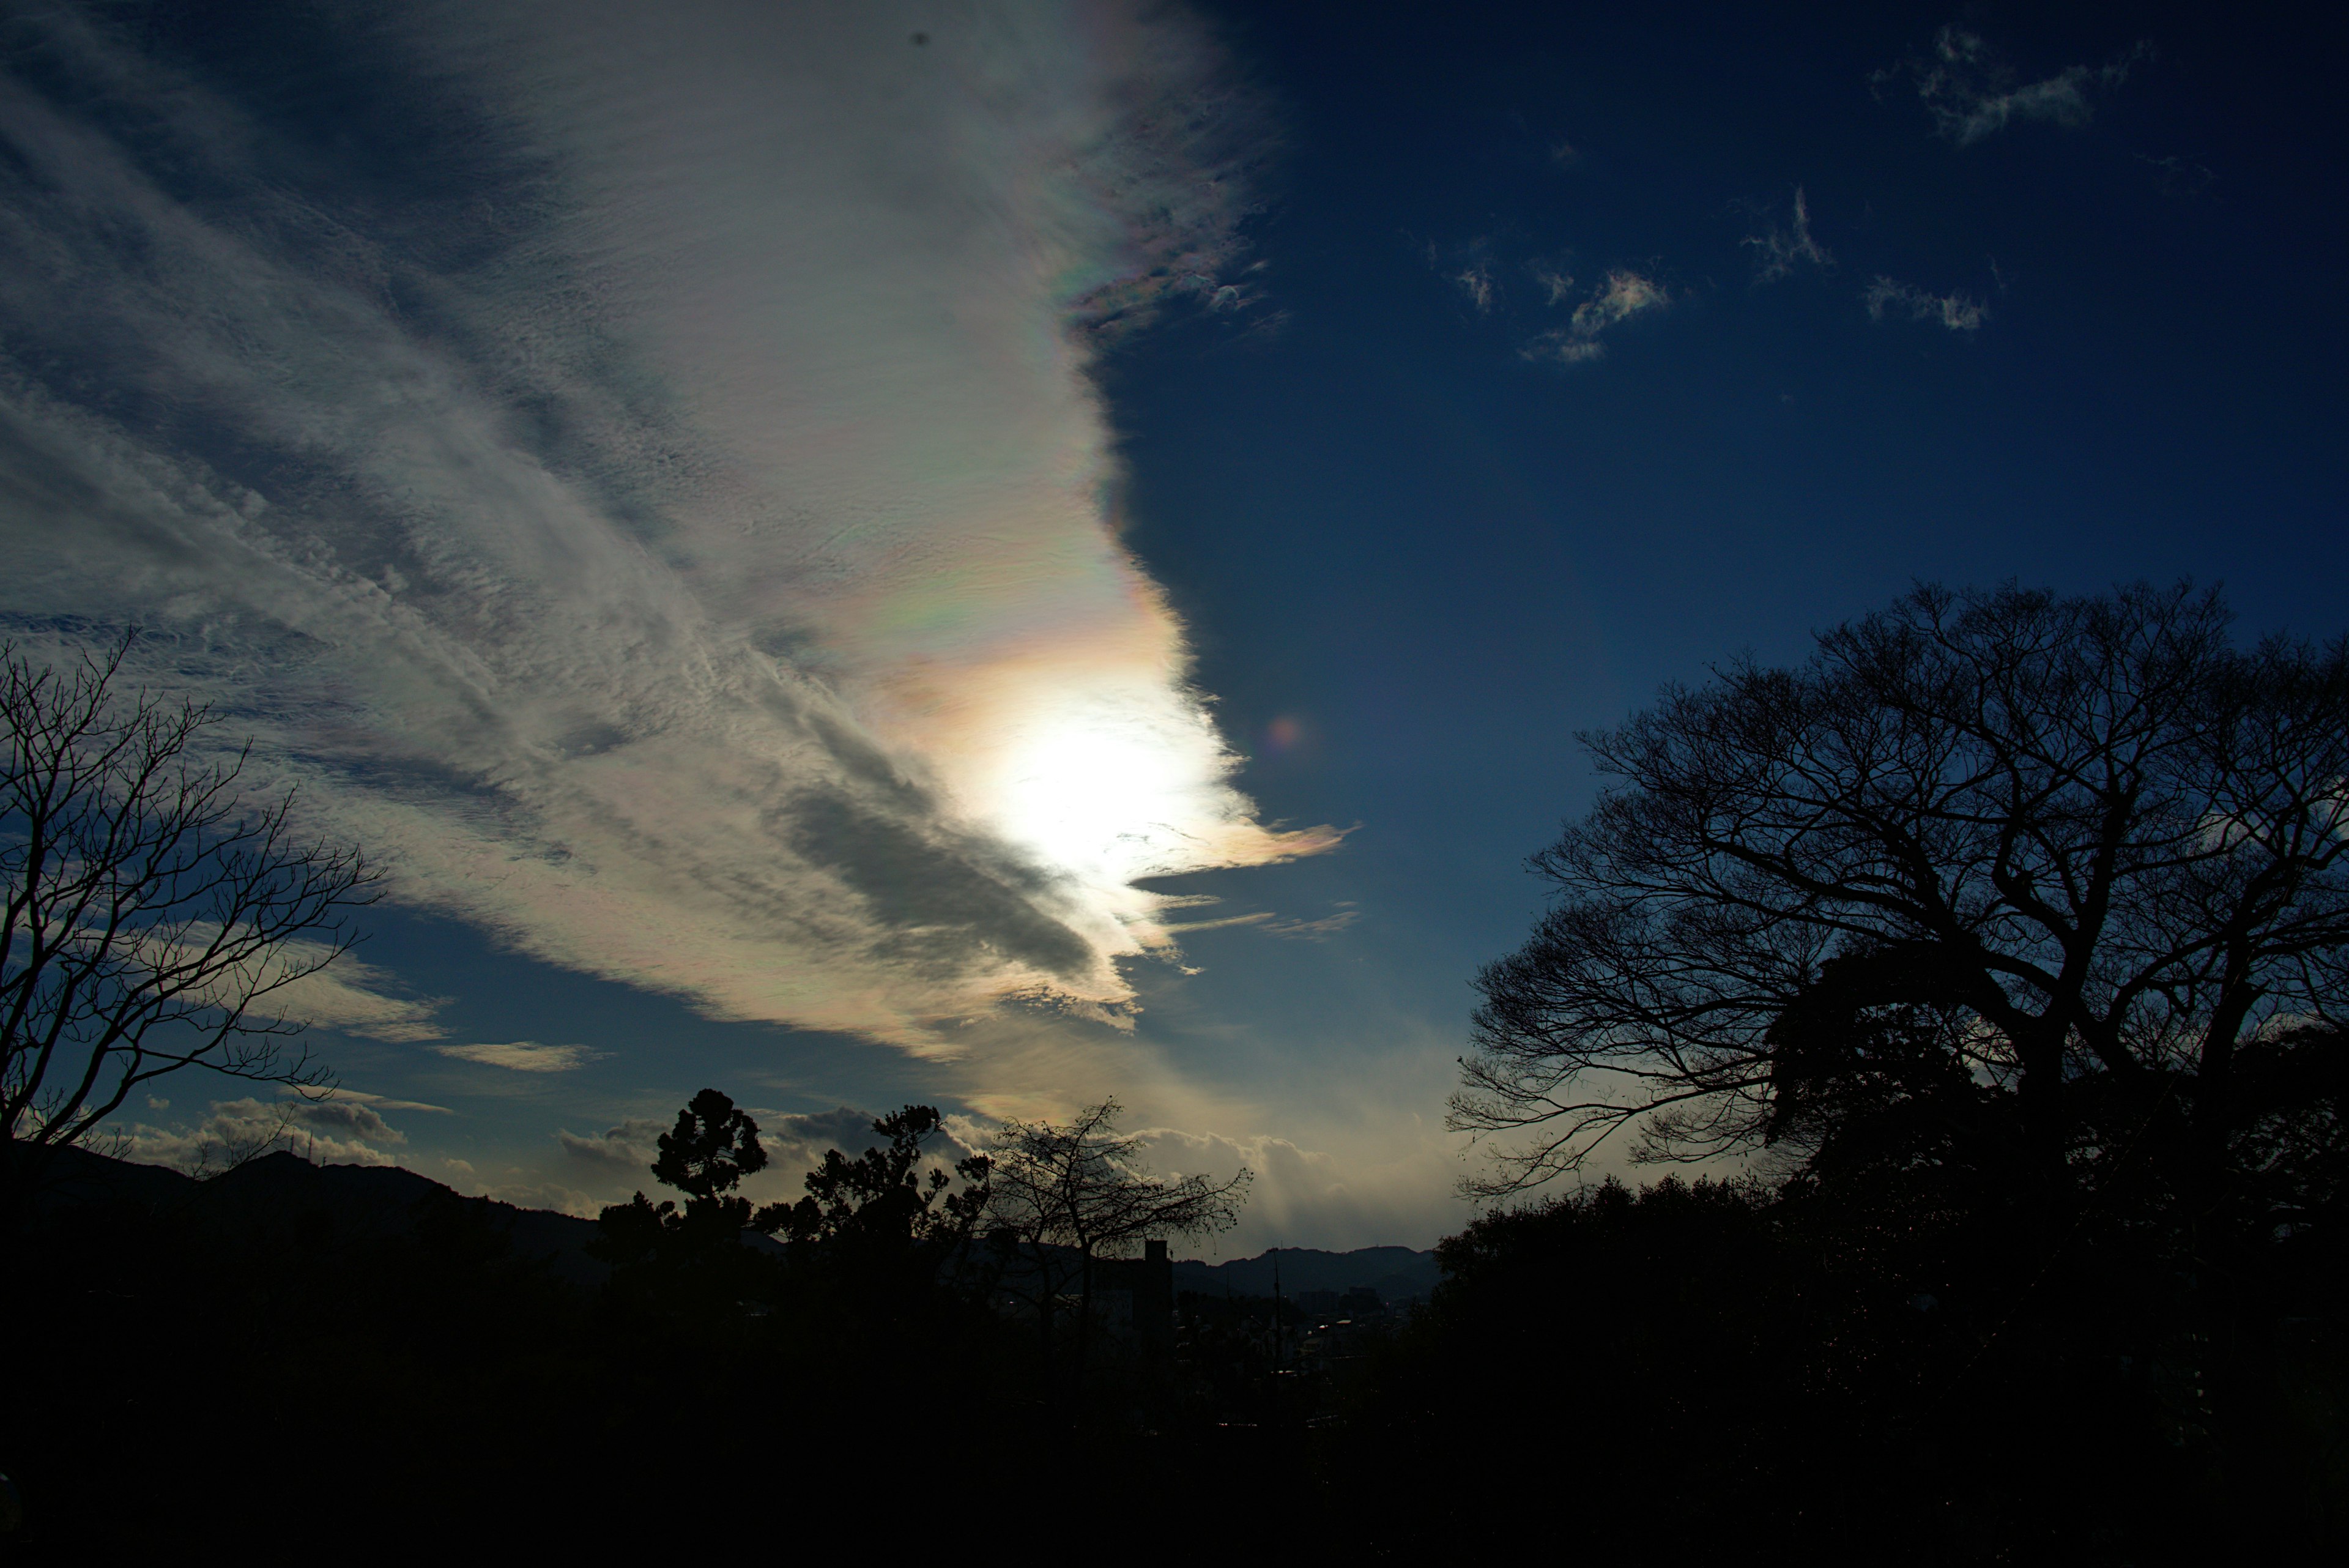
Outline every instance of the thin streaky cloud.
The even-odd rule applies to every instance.
[[[1879,275],[1862,294],[1870,320],[1882,321],[1889,316],[1920,322],[1933,321],[1951,330],[1971,333],[1978,330],[1989,317],[1989,306],[1961,291],[1940,295]]]
[[[387,1096],[352,1089],[337,1085],[323,1092],[291,1087],[285,1092],[288,1096],[316,1102],[330,1100],[347,1101],[378,1111],[414,1111],[447,1115],[455,1114],[450,1107],[413,1100]]]
[[[501,1043],[449,1044],[433,1046],[429,1049],[446,1057],[525,1073],[544,1074],[568,1072],[611,1054],[577,1044],[549,1044],[528,1041]]]
[[[1206,920],[1171,923],[1165,929],[1176,933],[1187,933],[1262,923],[1272,920],[1274,917],[1270,910]]]
[[[1792,221],[1785,225],[1774,225],[1760,235],[1745,237],[1742,244],[1757,251],[1756,284],[1767,284],[1785,277],[1799,265],[1832,267],[1835,258],[1812,234],[1805,189],[1798,186],[1795,192]]]
[[[2119,88],[2134,67],[2153,56],[2151,42],[2141,40],[2101,66],[2076,65],[2036,81],[2024,82],[2015,69],[1996,57],[1981,35],[1952,24],[1936,33],[1930,57],[1877,71],[1868,79],[1877,91],[1904,78],[1910,82],[1941,137],[1960,146],[1971,145],[2021,121],[2037,121],[2075,128],[2087,124],[2094,117],[2093,95]]]
[[[1347,903],[1341,905],[1330,915],[1313,920],[1296,919],[1278,920],[1268,923],[1263,928],[1268,934],[1288,939],[1319,941],[1357,923],[1361,911]]]

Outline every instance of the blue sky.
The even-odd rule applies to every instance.
[[[331,831],[381,852],[393,877],[358,968],[311,1002],[349,1098],[315,1129],[340,1157],[396,1160],[467,1189],[585,1210],[636,1186],[650,1127],[706,1083],[758,1107],[788,1156],[908,1099],[947,1106],[965,1133],[1115,1092],[1168,1169],[1252,1164],[1263,1176],[1237,1247],[1426,1242],[1464,1217],[1450,1186],[1473,1156],[1440,1127],[1477,966],[1514,947],[1537,905],[1521,864],[1595,788],[1572,736],[1743,650],[1777,660],[1920,579],[2095,590],[2124,577],[2223,582],[2246,633],[2341,630],[2344,223],[2333,24],[2181,8],[1489,7],[717,5],[21,8],[5,75],[0,514],[15,560],[0,615],[39,647],[146,624],[149,678],[210,693]],[[158,1158],[260,1114],[235,1089],[185,1081],[134,1119]]]

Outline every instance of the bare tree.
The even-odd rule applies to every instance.
[[[2013,1106],[2034,1184],[2060,1193],[2072,1168],[2115,1142],[2116,1119],[2168,1106],[2213,1147],[2243,1114],[2238,1090],[2263,1057],[2337,1034],[2349,918],[2349,647],[2271,639],[2248,653],[2230,646],[2227,611],[2215,594],[2134,587],[2094,598],[1920,587],[1889,609],[1827,632],[1800,670],[1733,663],[1700,690],[1674,689],[1618,729],[1581,737],[1615,784],[1532,866],[1556,888],[1556,902],[1520,951],[1485,970],[1454,1125],[1506,1140],[1486,1192],[1512,1191],[1577,1168],[1607,1139],[1629,1127],[1646,1158],[1697,1158],[1795,1129],[1822,1040],[1838,1042],[1842,1075],[1892,1073],[1900,1053]]]
[[[357,852],[300,840],[291,825],[293,794],[252,805],[240,786],[248,752],[206,760],[201,742],[221,722],[205,705],[113,691],[132,641],[127,637],[108,653],[57,669],[37,664],[14,644],[0,644],[0,882],[5,882],[5,928],[0,928],[0,1220],[5,1220],[36,1180],[49,1150],[88,1140],[139,1086],[198,1065],[237,1078],[304,1087],[323,1086],[327,1075],[306,1054],[285,1044],[304,1027],[272,999],[345,952],[355,940],[344,912],[375,898],[375,877]]]
[[[990,1158],[988,1212],[996,1246],[1015,1251],[1026,1267],[1025,1288],[1008,1284],[1035,1309],[1048,1366],[1052,1356],[1057,1303],[1071,1282],[1078,1286],[1077,1376],[1082,1382],[1092,1324],[1095,1264],[1100,1258],[1121,1256],[1147,1238],[1195,1240],[1235,1226],[1253,1177],[1246,1168],[1221,1183],[1198,1173],[1169,1180],[1150,1175],[1138,1161],[1139,1140],[1117,1134],[1121,1105],[1111,1099],[1081,1109],[1068,1125],[1008,1120],[995,1137]]]

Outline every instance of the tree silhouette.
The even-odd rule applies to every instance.
[[[1992,1110],[2012,1123],[2027,1184],[2058,1207],[2080,1170],[2108,1168],[2150,1134],[2190,1154],[2186,1179],[2211,1184],[2247,1127],[2244,1088],[2290,1051],[2293,1030],[2337,1026],[2349,917],[2349,647],[2274,639],[2236,651],[2217,595],[2136,587],[2095,598],[1920,587],[1888,609],[1827,632],[1802,669],[1733,663],[1700,690],[1674,689],[1618,729],[1581,737],[1616,784],[1533,864],[1557,897],[1523,950],[1487,969],[1454,1124],[1482,1134],[1515,1135],[1485,1191],[1512,1191],[1577,1168],[1611,1135],[1635,1127],[1645,1157],[1684,1159],[1779,1138],[1814,1147],[1858,1108],[1936,1099],[1938,1111]]]
[[[994,1244],[1026,1265],[1026,1285],[1009,1287],[1035,1310],[1048,1368],[1052,1357],[1057,1302],[1071,1282],[1078,1284],[1077,1380],[1081,1386],[1089,1348],[1096,1259],[1118,1255],[1147,1238],[1195,1239],[1225,1231],[1236,1224],[1253,1175],[1246,1168],[1222,1183],[1197,1173],[1168,1180],[1150,1175],[1137,1158],[1139,1141],[1116,1133],[1122,1106],[1111,1099],[1082,1108],[1068,1125],[1006,1120],[994,1138],[988,1215]]]
[[[287,987],[324,969],[356,941],[345,912],[375,898],[375,877],[358,852],[302,839],[293,825],[294,793],[252,803],[242,784],[250,748],[222,755],[205,749],[221,721],[204,705],[115,691],[135,633],[102,655],[63,667],[38,666],[16,646],[0,643],[0,879],[5,919],[0,925],[0,1227],[9,1223],[50,1150],[86,1141],[136,1088],[190,1067],[300,1088],[324,1085],[325,1070],[285,1044],[305,1025],[283,1005]]]
[[[657,1139],[657,1154],[650,1168],[657,1180],[687,1195],[683,1208],[667,1199],[656,1205],[640,1189],[628,1204],[606,1206],[597,1217],[602,1234],[590,1251],[620,1269],[654,1265],[733,1272],[728,1266],[740,1262],[741,1234],[747,1228],[773,1229],[782,1217],[774,1209],[754,1215],[750,1200],[733,1192],[743,1178],[763,1169],[768,1161],[756,1122],[720,1091],[704,1087],[679,1111],[675,1127]]]
[[[851,1159],[835,1147],[803,1179],[808,1196],[789,1206],[775,1203],[760,1211],[756,1222],[854,1275],[901,1291],[931,1284],[968,1241],[989,1201],[989,1160],[983,1155],[968,1155],[948,1169],[926,1161],[925,1145],[942,1130],[940,1114],[931,1106],[909,1106],[873,1122],[874,1133],[888,1141]]]

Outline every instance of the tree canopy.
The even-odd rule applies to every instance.
[[[0,644],[0,1212],[11,1208],[47,1150],[84,1141],[140,1085],[191,1067],[305,1089],[325,1084],[324,1070],[287,1043],[305,1024],[282,1005],[288,987],[329,965],[356,940],[347,913],[376,897],[376,878],[358,851],[304,839],[294,821],[292,794],[254,800],[243,778],[249,753],[209,748],[220,718],[203,705],[117,689],[130,638],[100,655],[45,666],[15,646]]]
[[[2207,1149],[2271,1137],[2258,1085],[2293,1076],[2311,1052],[2338,1054],[2342,967],[2349,946],[2349,646],[2272,638],[2240,650],[2217,593],[2135,586],[2096,597],[1920,587],[1888,608],[1826,632],[1799,669],[1733,662],[1701,688],[1675,687],[1618,728],[1581,736],[1609,784],[1588,815],[1532,859],[1556,899],[1521,950],[1485,970],[1454,1125],[1501,1137],[1502,1161],[1485,1190],[1515,1190],[1579,1168],[1603,1142],[1630,1128],[1643,1157],[1684,1159],[1788,1138],[1815,1147],[1855,1106],[1966,1101],[2005,1117],[2039,1181],[2061,1183],[2068,1161],[2109,1154],[2165,1117]]]
[[[750,1199],[733,1191],[744,1178],[762,1170],[769,1161],[755,1121],[721,1091],[704,1087],[679,1111],[674,1128],[659,1137],[651,1170],[657,1180],[687,1195],[682,1210],[672,1199],[655,1204],[640,1190],[626,1204],[607,1206],[600,1212],[597,1254],[620,1267],[640,1266],[655,1260],[734,1262],[742,1231],[757,1223],[770,1231],[781,1222],[780,1211],[755,1215]]]
[[[1034,1311],[1049,1363],[1060,1297],[1071,1282],[1078,1286],[1077,1333],[1078,1373],[1081,1379],[1091,1334],[1096,1260],[1126,1252],[1146,1239],[1199,1239],[1235,1226],[1254,1175],[1245,1168],[1221,1182],[1197,1172],[1167,1179],[1150,1173],[1140,1160],[1140,1140],[1117,1132],[1123,1107],[1112,1098],[1081,1108],[1069,1123],[1005,1121],[993,1142],[988,1215],[996,1249],[1026,1264],[1026,1289],[1006,1280],[1011,1293],[1023,1296]]]
[[[761,1210],[758,1220],[802,1248],[844,1265],[849,1271],[902,1284],[908,1274],[934,1280],[969,1239],[988,1204],[990,1162],[985,1155],[968,1155],[949,1168],[931,1159],[925,1147],[944,1129],[941,1116],[932,1106],[908,1106],[874,1120],[872,1130],[885,1142],[851,1158],[836,1148],[827,1150],[821,1164],[803,1178],[807,1195],[791,1205],[775,1204]]]

